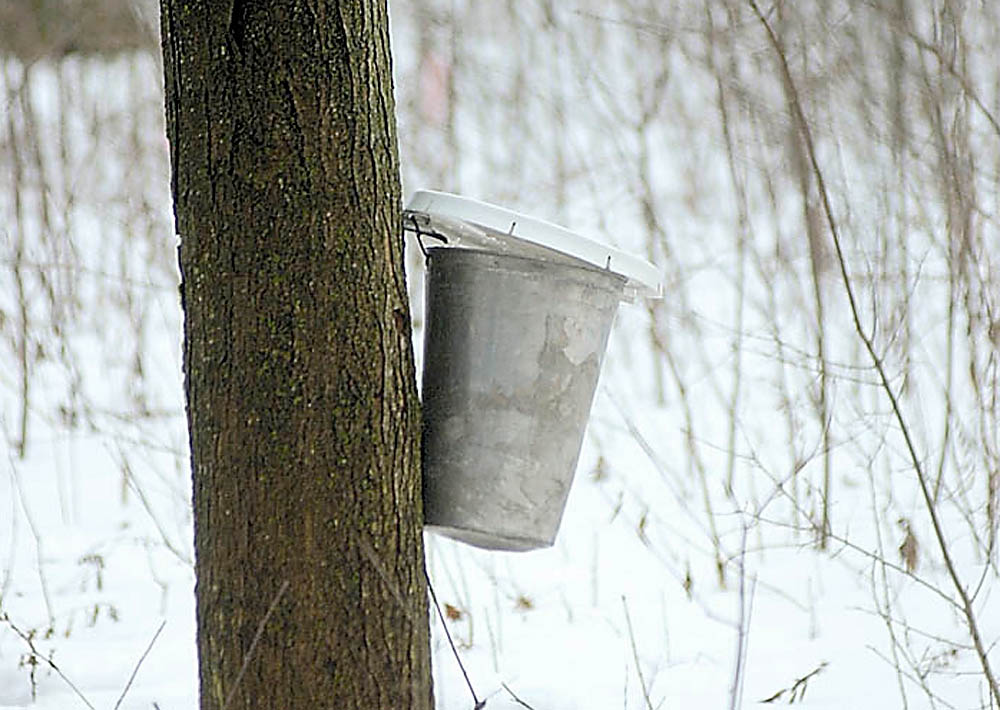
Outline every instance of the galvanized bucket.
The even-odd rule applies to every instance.
[[[423,414],[423,492],[425,525],[433,531],[479,547],[498,550],[526,550],[553,545],[576,466],[612,323],[628,279],[614,272],[574,260],[546,260],[466,248],[434,248],[427,251],[426,312],[422,384]]]

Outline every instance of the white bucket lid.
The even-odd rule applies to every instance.
[[[412,196],[406,208],[407,216],[422,214],[429,218],[431,228],[439,227],[447,237],[458,236],[458,243],[465,242],[479,246],[500,246],[502,251],[517,250],[518,245],[526,243],[536,245],[608,270],[625,277],[627,290],[646,297],[659,298],[663,295],[659,271],[647,261],[595,241],[549,222],[470,198],[438,191],[420,190]]]

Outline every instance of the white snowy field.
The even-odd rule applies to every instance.
[[[717,526],[738,548],[727,564],[727,588],[718,587],[695,499],[674,499],[656,488],[667,485],[619,414],[612,367],[598,395],[586,448],[558,542],[551,550],[523,553],[484,552],[428,535],[429,565],[439,600],[452,608],[449,626],[478,696],[490,698],[486,707],[519,707],[502,684],[534,708],[647,707],[693,706],[729,707],[739,678],[735,707],[751,707],[785,689],[782,698],[813,708],[902,708],[901,684],[911,707],[934,707],[918,681],[927,682],[954,707],[990,707],[959,615],[919,581],[902,573],[895,541],[886,543],[887,572],[871,558],[878,548],[855,549],[834,541],[828,554],[813,550],[813,538],[732,510],[719,511]],[[0,708],[114,708],[143,659],[120,708],[197,708],[190,528],[181,419],[164,421],[158,442],[82,432],[39,438],[24,461],[8,455],[1,493],[5,502],[3,608],[8,620],[0,634]],[[433,616],[435,692],[439,708],[472,708],[471,696],[437,621]],[[907,620],[905,648],[916,649],[925,679],[897,673],[879,595],[890,594],[894,613]],[[870,526],[863,480],[837,497],[835,530],[860,536]],[[986,639],[1000,638],[996,601],[985,592],[978,607]],[[657,428],[669,429],[669,413],[651,408],[633,413],[652,442]],[[938,562],[922,561],[919,575],[950,594]],[[679,464],[682,453],[660,450],[668,466]],[[43,659],[32,665],[32,650],[58,667],[58,674]],[[798,690],[795,681],[822,668]],[[931,545],[922,527],[917,538]],[[888,574],[887,593],[878,580]]]
[[[610,14],[602,5],[428,3],[420,8],[392,6],[404,189],[438,188],[486,199],[557,222],[651,259],[665,276],[665,300],[621,306],[563,524],[553,549],[524,553],[486,552],[427,535],[428,569],[473,689],[489,708],[743,708],[792,703],[808,708],[995,708],[983,666],[1000,667],[997,530],[1000,506],[1000,291],[996,208],[1000,102],[992,45],[997,9],[927,1],[894,20],[864,1],[835,3],[814,17],[785,8],[781,28],[833,213],[828,215],[763,27],[744,4],[629,3]],[[181,324],[158,63],[149,55],[20,64],[2,60],[0,159],[10,180],[0,182],[0,698],[0,708],[195,710],[197,695],[189,471],[180,362]],[[442,710],[472,709],[473,698],[432,608],[434,695]],[[410,266],[419,349],[421,270],[415,249]],[[870,338],[887,380],[883,383],[861,336]],[[845,275],[858,309],[860,335],[851,312]],[[829,217],[841,237],[842,271]]]

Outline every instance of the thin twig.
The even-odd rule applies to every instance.
[[[940,48],[922,38],[914,32],[897,24],[892,29],[910,39],[916,47],[923,51],[931,53],[937,60],[940,66],[957,81],[963,91],[972,101],[987,120],[995,134],[1000,138],[1000,123],[995,115],[991,112],[965,75],[959,72],[955,65],[955,60],[944,57]],[[873,9],[879,10],[877,4],[872,3]]]
[[[782,698],[786,692],[789,694],[788,704],[793,704],[797,701],[802,701],[807,690],[809,680],[818,675],[829,665],[826,661],[822,661],[817,667],[805,675],[794,680],[790,686],[782,689],[767,698],[757,701],[762,704],[773,703]]]
[[[20,133],[15,126],[15,113],[12,100],[10,109],[7,113],[7,129],[10,136],[10,145],[14,172],[12,184],[16,228],[13,273],[17,296],[19,323],[17,347],[20,381],[19,401],[20,406],[18,454],[18,458],[24,459],[26,454],[30,399],[29,399],[31,375],[28,351],[28,342],[31,329],[27,290],[24,277],[25,239],[26,221],[24,211],[24,199],[22,189],[24,179],[20,145]],[[6,93],[22,99],[21,104],[23,110],[23,98],[28,68],[23,68],[20,85],[15,91],[7,71],[3,71]]]
[[[189,566],[193,566],[193,562],[189,555],[180,550],[171,540],[155,512],[145,491],[135,476],[123,447],[119,444],[116,451],[124,478],[127,486],[136,493],[143,508],[156,528],[165,547],[170,552],[183,563]]]
[[[8,625],[28,646],[31,654],[34,659],[44,661],[75,693],[90,710],[96,710],[94,707],[75,684],[65,675],[51,659],[41,654],[35,646],[32,637],[17,627],[7,613],[0,615],[0,620]]]
[[[141,666],[152,649],[156,641],[166,624],[166,620],[163,620],[150,641],[147,647],[136,664],[128,681],[114,707],[114,710],[118,710],[133,682]]]
[[[517,696],[505,682],[501,682],[502,687],[511,697],[514,701],[523,707],[529,710],[534,710],[534,708],[530,705]]]
[[[737,209],[738,228],[735,232],[737,259],[735,321],[730,349],[732,360],[732,388],[728,406],[728,425],[726,451],[725,489],[728,496],[734,499],[734,482],[737,448],[736,439],[742,388],[744,340],[744,316],[746,296],[747,242],[750,235],[750,225],[746,186],[738,171],[734,137],[730,118],[724,80],[724,70],[718,64],[716,57],[715,29],[710,5],[705,4],[705,12],[708,31],[713,40],[707,51],[707,57],[716,83],[716,98],[729,171]],[[735,75],[735,58],[730,50],[727,70]]]
[[[470,679],[462,662],[449,630],[443,613],[438,601],[429,576],[425,567],[425,576],[432,601],[436,609],[448,641],[474,701],[474,710],[479,710],[485,706],[486,700],[480,701],[474,689]]]
[[[9,590],[12,583],[14,567],[14,561],[17,549],[17,534],[18,530],[17,525],[17,507],[18,503],[12,496],[10,502],[11,508],[9,517],[10,523],[10,531],[9,538],[10,544],[7,556],[7,560],[0,585],[0,608],[3,608],[3,601]]]
[[[49,625],[52,626],[55,622],[55,614],[45,574],[45,560],[43,552],[43,543],[41,534],[29,507],[27,498],[20,482],[20,475],[13,458],[9,453],[8,457],[10,468],[11,481],[15,489],[23,511],[24,516],[35,543],[35,554],[38,570],[39,583],[46,609]]]
[[[742,706],[742,696],[749,638],[749,630],[756,585],[756,577],[752,578],[748,596],[746,586],[746,572],[745,561],[748,527],[744,521],[742,529],[741,549],[738,566],[738,592],[739,614],[737,629],[737,644],[733,678],[730,690],[730,710],[735,710]]]
[[[258,627],[249,648],[244,657],[243,662],[232,687],[227,696],[221,710],[226,710],[230,704],[239,686],[252,658],[257,645],[263,633],[265,627],[269,619],[276,609],[282,597],[289,587],[289,580],[284,580]]]
[[[639,681],[648,710],[654,710],[642,671],[637,649],[634,633],[625,597],[622,595],[622,602],[634,660]]]
[[[902,566],[887,559],[882,555],[864,548],[844,537],[831,533],[830,540],[837,543],[844,548],[851,550],[910,579],[917,584],[937,596],[956,611],[961,612],[962,608],[960,603],[946,594],[943,590]],[[750,513],[755,519],[773,526],[789,528],[793,531],[803,529],[799,526],[764,517],[758,514]],[[815,533],[815,524],[807,529]]]
[[[941,703],[951,710],[957,710],[957,707],[931,691],[925,679],[916,674],[901,669],[898,664],[873,645],[866,644],[866,648],[888,665],[894,666],[899,674],[913,684],[921,688],[926,693],[932,704],[938,702]]]
[[[892,600],[890,590],[885,550],[877,506],[877,495],[874,474],[869,466],[868,477],[872,499],[872,512],[874,520],[874,532],[878,548],[878,555],[881,559],[881,564],[877,565],[873,564],[871,570],[871,587],[873,600],[886,627],[887,632],[891,641],[890,647],[894,661],[893,666],[896,672],[896,680],[902,703],[902,710],[910,710],[899,656],[901,646],[897,638],[895,626],[891,617]],[[881,600],[878,594],[878,583],[876,579],[877,570],[881,571],[882,590],[883,596]],[[907,571],[911,571],[911,567],[907,567]]]

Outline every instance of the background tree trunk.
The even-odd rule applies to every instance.
[[[399,174],[386,3],[361,1],[207,2],[161,1],[167,117],[184,302],[187,409],[193,465],[201,708],[219,710],[227,703],[245,661],[249,661],[228,708],[429,708],[431,704],[427,607],[423,566],[418,449],[419,418],[402,259]]]
[[[71,54],[113,56],[117,53],[139,51],[153,51],[156,47],[156,0],[6,0],[0,3],[0,54],[15,56],[27,65],[44,58],[58,59]]]

